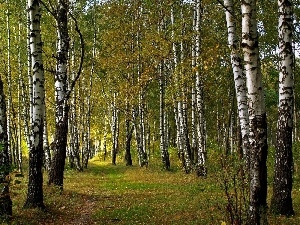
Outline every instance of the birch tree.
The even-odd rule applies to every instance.
[[[200,73],[200,47],[201,42],[200,37],[201,10],[201,0],[195,0],[194,5],[194,20],[195,40],[194,47],[193,52],[194,50],[195,64],[195,87],[196,103],[197,133],[197,148],[198,146],[197,155],[196,172],[198,176],[206,176],[207,172],[206,163],[206,156],[205,125],[204,110],[203,87],[203,79]]]
[[[1,187],[0,198],[0,218],[5,220],[6,219],[12,215],[12,202],[10,197],[9,188],[9,180],[8,176],[10,171],[10,167],[8,151],[8,144],[7,127],[7,123],[6,106],[5,97],[3,89],[3,85],[2,78],[0,78],[0,149],[0,169],[1,167],[0,174],[0,183]]]
[[[30,102],[32,109],[30,129],[31,133],[30,137],[31,147],[29,151],[28,191],[24,208],[45,208],[43,201],[43,176],[42,172],[43,156],[43,134],[44,120],[45,102],[44,79],[44,71],[42,57],[42,45],[40,25],[41,13],[39,1],[35,0],[28,0],[27,5],[29,13],[29,21],[30,27],[29,31],[30,43],[30,50],[32,70],[33,76],[32,81],[32,101]]]
[[[159,86],[160,98],[159,96],[160,102],[160,112],[159,116],[160,124],[159,131],[160,129],[160,149],[163,167],[167,170],[170,170],[170,162],[168,148],[168,140],[167,131],[168,133],[167,126],[167,114],[165,104],[166,81],[166,60],[159,60],[161,61],[158,66],[159,74]],[[161,33],[165,32],[165,18],[164,18],[162,5],[160,5],[160,14],[161,20],[159,21],[158,28],[158,32]]]
[[[115,91],[113,94],[113,100],[111,104],[111,112],[112,116],[111,121],[111,125],[112,143],[111,156],[112,164],[115,165],[116,165],[116,159],[118,151],[119,143],[119,138],[118,140],[119,132],[119,111],[116,104],[117,99],[117,95]]]
[[[278,0],[279,23],[278,24],[279,54],[279,99],[278,110],[277,131],[274,175],[273,190],[273,194],[271,202],[271,211],[274,213],[289,216],[294,214],[291,192],[292,192],[293,172],[292,136],[293,130],[293,118],[294,96],[293,89],[294,91],[294,80],[293,75],[294,59],[292,39],[293,35],[293,4],[291,0]]]
[[[243,72],[243,68],[242,59],[239,53],[239,45],[236,32],[236,22],[235,13],[232,0],[224,0],[224,4],[226,17],[228,37],[228,45],[231,51],[231,64],[233,72],[234,77],[235,87],[237,102],[238,111],[240,126],[242,139],[242,143],[243,155],[248,162],[248,152],[249,138],[248,140],[249,132],[249,117],[248,108],[247,95],[246,78]]]
[[[51,164],[51,168],[49,174],[49,179],[48,183],[53,184],[62,188],[63,188],[63,176],[65,163],[66,153],[67,140],[68,126],[68,116],[69,108],[67,100],[67,69],[68,57],[69,45],[68,22],[68,10],[69,4],[68,0],[58,0],[58,4],[55,16],[57,24],[57,35],[58,39],[56,61],[57,59],[55,78],[55,97],[56,105],[55,114],[56,126],[55,130],[54,147],[53,156]]]
[[[7,79],[8,89],[7,108],[7,125],[8,145],[8,151],[10,163],[14,162],[15,161],[14,152],[12,148],[12,141],[11,121],[12,101],[12,93],[11,89],[12,85],[11,72],[11,36],[10,17],[10,13],[11,15],[10,9],[10,5],[8,0],[6,0],[7,9],[6,12],[6,18],[7,38]]]
[[[249,158],[250,162],[249,171],[250,192],[249,207],[249,213],[248,224],[254,225],[257,224],[267,224],[267,204],[266,200],[267,194],[267,170],[266,163],[268,146],[267,145],[267,127],[265,106],[262,82],[262,76],[260,66],[260,62],[258,44],[258,38],[256,14],[256,0],[244,0],[241,2],[242,18],[242,47],[244,55],[245,73],[246,73],[248,94],[249,128]]]

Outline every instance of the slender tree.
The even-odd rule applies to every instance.
[[[53,159],[52,157],[51,168],[49,174],[49,179],[48,183],[53,185],[60,186],[63,190],[63,178],[66,155],[67,138],[68,128],[68,116],[69,108],[66,95],[67,95],[67,72],[68,58],[69,44],[68,21],[68,14],[69,0],[58,0],[58,4],[55,16],[57,25],[58,46],[56,60],[55,86],[56,116],[55,114],[56,121],[54,144]]]
[[[205,132],[204,103],[203,91],[204,87],[203,82],[203,78],[201,77],[200,70],[201,65],[200,60],[200,51],[201,45],[200,47],[201,42],[200,38],[201,10],[202,4],[201,0],[195,0],[194,5],[194,19],[195,41],[194,46],[195,66],[195,88],[196,102],[197,134],[198,146],[197,155],[196,172],[198,176],[206,176],[207,172],[206,163],[206,149]]]
[[[262,82],[262,76],[260,66],[260,61],[258,45],[258,36],[256,14],[256,0],[244,0],[241,2],[242,18],[242,45],[244,56],[245,70],[247,81],[249,112],[249,157],[250,161],[249,172],[250,196],[249,203],[249,213],[248,224],[255,225],[262,225],[267,224],[267,204],[266,200],[267,194],[267,169],[266,165],[268,145],[267,144],[267,127],[265,106]]]
[[[42,46],[40,24],[41,14],[40,5],[38,0],[28,0],[28,5],[30,30],[30,49],[31,61],[33,76],[33,88],[31,106],[32,104],[31,127],[30,143],[31,148],[29,150],[29,170],[28,191],[26,201],[24,207],[27,208],[44,208],[43,197],[43,176],[42,172],[43,160],[43,135],[44,119],[45,103],[44,80],[44,71],[42,57]]]
[[[8,176],[10,171],[10,167],[8,151],[8,144],[7,127],[7,123],[6,106],[5,97],[3,89],[3,83],[1,77],[0,79],[0,133],[0,183],[1,187],[0,200],[0,214],[1,222],[4,218],[4,220],[8,219],[8,217],[12,215],[12,202],[10,197],[9,188],[9,180]]]
[[[224,0],[224,4],[227,24],[228,38],[228,45],[231,51],[231,62],[234,78],[236,95],[240,126],[241,133],[243,154],[246,160],[248,161],[248,152],[249,138],[248,140],[249,132],[249,117],[248,108],[247,95],[246,78],[243,72],[243,68],[242,59],[239,53],[239,45],[236,32],[236,18],[232,0]]]
[[[271,204],[271,211],[274,213],[289,216],[294,214],[291,192],[292,192],[293,161],[292,146],[293,120],[294,94],[293,92],[294,86],[293,70],[294,66],[294,57],[292,44],[293,30],[293,4],[291,0],[278,0],[279,18],[278,30],[279,48],[279,101],[278,110],[277,133],[276,143],[275,164],[274,172],[273,193]]]
[[[159,125],[160,133],[160,149],[163,167],[167,170],[170,170],[170,162],[168,148],[168,144],[167,131],[168,133],[166,122],[167,124],[167,114],[165,104],[166,80],[167,79],[166,72],[166,60],[162,59],[159,64],[158,66],[159,74],[159,86],[160,98],[159,96],[160,102],[160,112],[159,116],[160,120],[160,127]],[[161,18],[158,25],[158,32],[161,33],[165,32],[165,19],[163,13],[163,8],[161,4],[160,5],[160,16]]]
[[[12,85],[11,62],[11,34],[10,19],[11,21],[10,14],[11,14],[10,3],[8,0],[6,0],[7,9],[6,12],[6,18],[7,38],[7,77],[8,89],[7,108],[7,125],[8,145],[8,150],[10,164],[11,163],[15,162],[15,157],[14,153],[15,153],[12,148],[12,139],[11,120],[12,114],[11,116],[12,110],[12,93],[11,89]]]

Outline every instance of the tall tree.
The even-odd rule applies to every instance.
[[[57,10],[55,16],[57,27],[57,31],[58,41],[57,46],[55,82],[55,100],[56,104],[55,115],[56,120],[55,124],[55,130],[53,158],[52,157],[51,168],[49,174],[49,179],[48,183],[53,184],[62,188],[63,188],[63,178],[66,155],[67,138],[68,128],[68,118],[69,106],[67,100],[67,76],[68,58],[69,44],[68,21],[68,14],[69,0],[58,0]]]
[[[228,38],[228,44],[231,51],[231,62],[234,78],[236,95],[241,134],[243,154],[247,162],[248,160],[248,152],[249,138],[248,140],[249,132],[249,117],[248,108],[247,95],[246,78],[243,72],[243,66],[242,59],[239,53],[239,45],[236,32],[236,17],[232,0],[224,0],[224,4],[227,24]]]
[[[196,172],[198,176],[206,176],[207,172],[206,163],[206,149],[205,132],[204,103],[203,95],[204,91],[203,78],[201,77],[200,70],[201,63],[200,62],[200,51],[201,45],[200,47],[201,42],[200,38],[201,34],[200,35],[201,14],[202,0],[194,0],[194,28],[195,32],[194,49],[193,48],[195,60],[195,88],[196,102],[197,134],[198,146],[197,155]]]
[[[33,75],[32,84],[32,101],[29,103],[32,105],[31,126],[30,144],[31,148],[29,150],[29,170],[28,191],[26,201],[24,207],[27,208],[44,208],[43,197],[43,176],[42,172],[43,160],[43,134],[44,120],[45,102],[44,79],[44,71],[42,57],[42,45],[40,24],[41,14],[40,5],[38,0],[28,0],[29,23],[30,25],[29,33],[30,37],[30,48],[31,62]]]
[[[292,39],[293,35],[293,4],[291,0],[278,0],[279,21],[278,28],[279,50],[279,101],[278,110],[277,133],[276,143],[275,164],[274,172],[273,193],[271,204],[271,211],[274,213],[288,216],[294,214],[291,192],[292,192],[293,172],[292,136],[293,130],[293,118],[294,96],[293,89],[294,91],[294,80],[293,75],[294,59]]]
[[[168,148],[168,137],[167,132],[168,134],[167,125],[167,114],[165,104],[166,81],[167,77],[166,74],[167,70],[166,61],[165,59],[161,59],[159,65],[158,64],[159,76],[159,86],[160,98],[159,96],[160,102],[160,112],[159,116],[160,124],[159,128],[160,132],[160,149],[162,161],[164,169],[169,170],[170,168],[170,162]],[[158,25],[158,30],[159,34],[165,32],[165,20],[164,16],[163,7],[161,3],[160,6],[159,13],[161,18]]]
[[[267,224],[267,204],[266,200],[267,194],[267,170],[266,163],[268,146],[267,143],[267,127],[265,106],[262,82],[262,78],[258,45],[258,35],[256,13],[257,15],[256,6],[256,0],[244,0],[241,2],[242,18],[242,47],[244,54],[245,71],[247,80],[249,115],[249,157],[250,161],[249,172],[250,196],[249,203],[249,213],[248,224],[255,225],[261,224],[259,225]]]
[[[53,143],[54,150],[49,175],[48,184],[53,184],[63,189],[63,179],[67,144],[68,122],[68,118],[69,106],[68,102],[75,85],[81,74],[82,70],[84,55],[84,43],[83,36],[78,26],[77,20],[73,14],[69,12],[69,0],[58,0],[56,9],[52,11],[45,5],[44,5],[55,18],[57,27],[57,48],[56,61],[55,84],[55,100],[56,104],[55,115],[55,135]],[[68,87],[68,64],[69,42],[70,39],[69,34],[68,27],[69,15],[74,22],[75,30],[79,34],[81,52],[79,62],[78,70],[74,79],[70,81]]]
[[[8,151],[8,144],[7,127],[7,123],[6,106],[5,97],[3,89],[3,83],[1,77],[0,79],[0,133],[0,183],[1,187],[0,200],[0,215],[1,221],[8,219],[8,217],[12,215],[12,202],[10,197],[9,188],[9,181],[8,174],[9,176],[10,167]]]
[[[12,101],[12,94],[11,89],[12,85],[11,70],[11,36],[10,17],[11,12],[10,9],[10,2],[7,0],[6,1],[7,8],[6,15],[7,35],[7,77],[8,89],[7,108],[7,125],[8,145],[8,151],[10,163],[12,163],[16,159],[14,156],[14,152],[12,148],[12,140],[11,136],[12,136],[11,125],[11,121]]]

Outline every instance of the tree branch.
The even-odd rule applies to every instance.
[[[234,16],[233,12],[228,9],[221,0],[217,0],[218,3],[228,12],[233,16],[233,18],[237,19],[235,15]]]
[[[78,26],[78,23],[76,19],[73,15],[74,14],[70,13],[70,17],[72,18],[75,23],[75,30],[78,34],[80,38],[81,49],[81,53],[80,62],[76,77],[74,79],[71,83],[70,87],[68,91],[65,96],[65,100],[68,100],[70,97],[70,95],[75,86],[76,82],[79,78],[81,74],[83,65],[85,51],[84,46],[84,41],[83,36]]]
[[[47,4],[43,2],[45,1],[40,0],[40,2],[51,15],[56,19],[58,17],[55,15],[55,11],[52,5],[51,6],[51,2],[50,4],[49,2],[51,9],[46,5]]]

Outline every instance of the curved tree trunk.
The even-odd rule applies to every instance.
[[[294,65],[294,57],[292,45],[293,27],[293,19],[292,0],[278,0],[279,12],[279,23],[278,27],[279,39],[279,98],[278,113],[276,146],[274,175],[273,192],[271,203],[271,211],[276,214],[289,216],[294,214],[291,192],[292,192],[293,172],[292,136],[293,130],[293,117],[294,95],[293,91],[294,87],[293,69]]]

